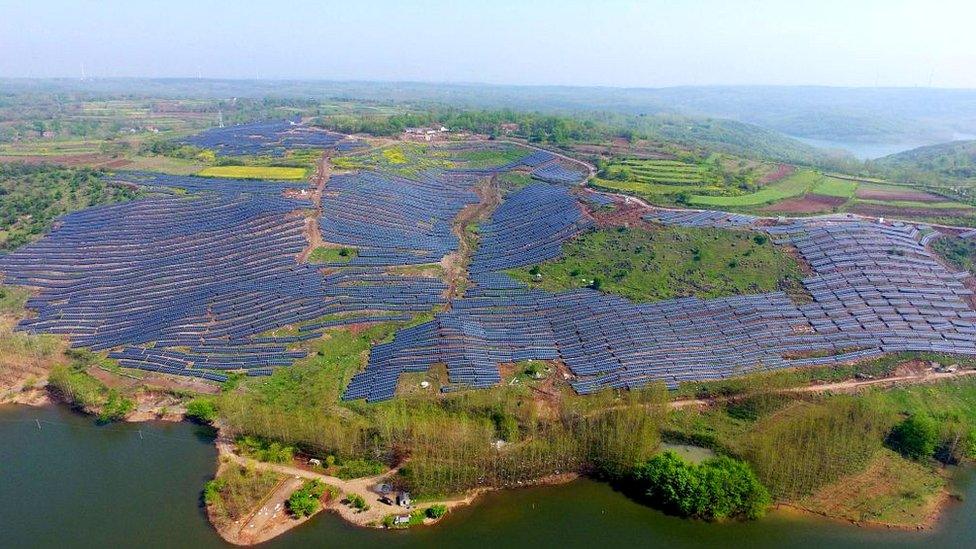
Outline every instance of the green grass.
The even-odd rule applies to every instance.
[[[851,199],[853,196],[858,186],[857,182],[825,176],[822,181],[813,187],[812,191],[814,194]]]
[[[442,156],[467,168],[488,168],[503,165],[520,159],[531,153],[526,148],[511,146],[478,149],[472,149],[456,151],[435,151],[435,156]]]
[[[657,198],[663,195],[676,195],[683,192],[692,192],[696,193],[705,192],[721,193],[728,189],[718,186],[683,185],[671,184],[647,183],[636,181],[621,181],[596,178],[591,182],[592,186],[612,191],[629,193],[651,198]]]
[[[684,296],[706,298],[764,292],[797,285],[801,275],[798,265],[790,256],[763,237],[749,232],[712,229],[671,228],[651,231],[641,229],[607,230],[588,232],[564,245],[562,257],[538,266],[542,281],[536,282],[531,267],[509,271],[518,280],[553,291],[596,285],[590,281],[599,280],[600,291],[618,294],[638,302],[658,300]]]
[[[201,170],[197,175],[207,177],[249,179],[286,180],[299,180],[306,178],[306,172],[305,168],[291,167],[263,166],[213,166]]]
[[[802,195],[821,182],[822,176],[816,172],[808,171],[799,171],[794,175],[772,184],[754,193],[736,196],[713,196],[695,195],[690,198],[689,203],[698,206],[733,207],[745,207],[762,205]]]
[[[358,251],[354,248],[348,248],[344,247],[338,248],[321,246],[314,249],[307,259],[311,263],[347,263],[358,256]]]

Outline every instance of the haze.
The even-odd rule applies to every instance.
[[[804,2],[756,1],[645,2],[513,1],[473,2],[241,2],[48,2],[0,0],[0,77],[181,77],[417,81],[655,87],[659,86],[729,84],[976,87],[976,34],[971,30],[976,4],[965,1],[838,1]]]

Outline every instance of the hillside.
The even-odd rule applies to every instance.
[[[910,171],[915,170],[922,172],[934,172],[943,177],[962,180],[976,180],[976,139],[966,141],[956,141],[922,147],[884,157],[875,161],[877,165],[886,169],[893,169]]]

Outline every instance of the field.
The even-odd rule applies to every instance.
[[[208,177],[247,179],[284,180],[295,180],[304,179],[307,173],[306,169],[295,167],[257,166],[213,166],[201,170],[197,175]]]
[[[775,183],[792,173],[792,167],[761,162],[723,154],[697,155],[689,151],[677,151],[673,154],[659,152],[649,158],[634,157],[620,157],[607,161],[600,161],[598,175],[590,184],[602,189],[636,195],[655,205],[678,205],[688,203],[694,196],[737,196],[750,193]]]
[[[748,232],[707,229],[668,228],[660,230],[628,229],[605,230],[586,233],[564,245],[562,258],[539,265],[540,282],[535,280],[535,267],[509,271],[514,277],[531,285],[554,291],[590,286],[640,302],[691,296],[706,298],[757,293],[797,286],[800,276],[799,268],[793,259],[762,236]]]
[[[840,179],[828,176],[824,176],[822,180],[811,189],[811,194],[849,199],[854,195],[855,191],[858,187],[858,183],[848,180]]]
[[[693,195],[689,200],[689,204],[696,206],[739,208],[745,207],[758,206],[802,195],[809,191],[816,185],[820,183],[822,176],[812,171],[799,171],[793,175],[769,185],[754,193],[735,196],[715,196]]]
[[[702,185],[708,176],[703,166],[676,160],[636,159],[623,159],[608,163],[603,170],[606,179],[628,181],[644,184],[662,184]]]

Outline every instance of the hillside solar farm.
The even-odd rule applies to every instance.
[[[308,355],[307,342],[319,339],[328,329],[397,322],[401,327],[390,340],[374,345],[364,366],[348,383],[341,397],[372,402],[395,398],[402,376],[446,365],[447,380],[441,392],[491,387],[502,382],[500,366],[524,361],[553,361],[565,366],[569,385],[580,394],[641,387],[656,381],[675,389],[681,382],[716,380],[753,372],[846,362],[906,351],[976,355],[976,313],[964,272],[950,272],[924,246],[937,235],[930,227],[910,223],[883,223],[844,215],[776,220],[743,214],[649,209],[640,221],[662,235],[678,226],[704,232],[695,238],[713,238],[707,231],[748,231],[740,239],[756,248],[723,268],[747,270],[751,253],[763,250],[751,244],[752,235],[772,250],[792,250],[807,269],[800,283],[805,296],[753,282],[729,286],[742,294],[708,294],[633,301],[591,281],[560,290],[511,273],[559,260],[570,246],[596,229],[595,209],[619,207],[619,198],[585,191],[580,186],[588,177],[581,164],[545,150],[516,145],[464,142],[408,148],[369,148],[362,141],[287,121],[216,128],[184,140],[226,155],[283,154],[292,147],[325,149],[337,168],[328,178],[294,182],[135,173],[105,175],[112,182],[139,189],[139,199],[96,207],[62,216],[47,237],[0,258],[4,283],[36,289],[26,305],[35,315],[21,321],[17,329],[69,337],[72,346],[107,352],[121,367],[224,383],[232,372],[264,377]],[[683,189],[708,184],[701,169],[677,161],[624,162],[640,185],[679,185]],[[853,184],[819,180],[802,172],[785,177],[826,196],[854,197]],[[490,203],[479,223],[476,246],[460,259],[463,212]],[[529,182],[504,194],[491,184],[501,175],[523,173]],[[870,201],[891,191],[862,185],[857,192]],[[750,195],[701,197],[740,203]],[[689,269],[711,248],[698,244]],[[309,263],[310,246],[320,245]]]

